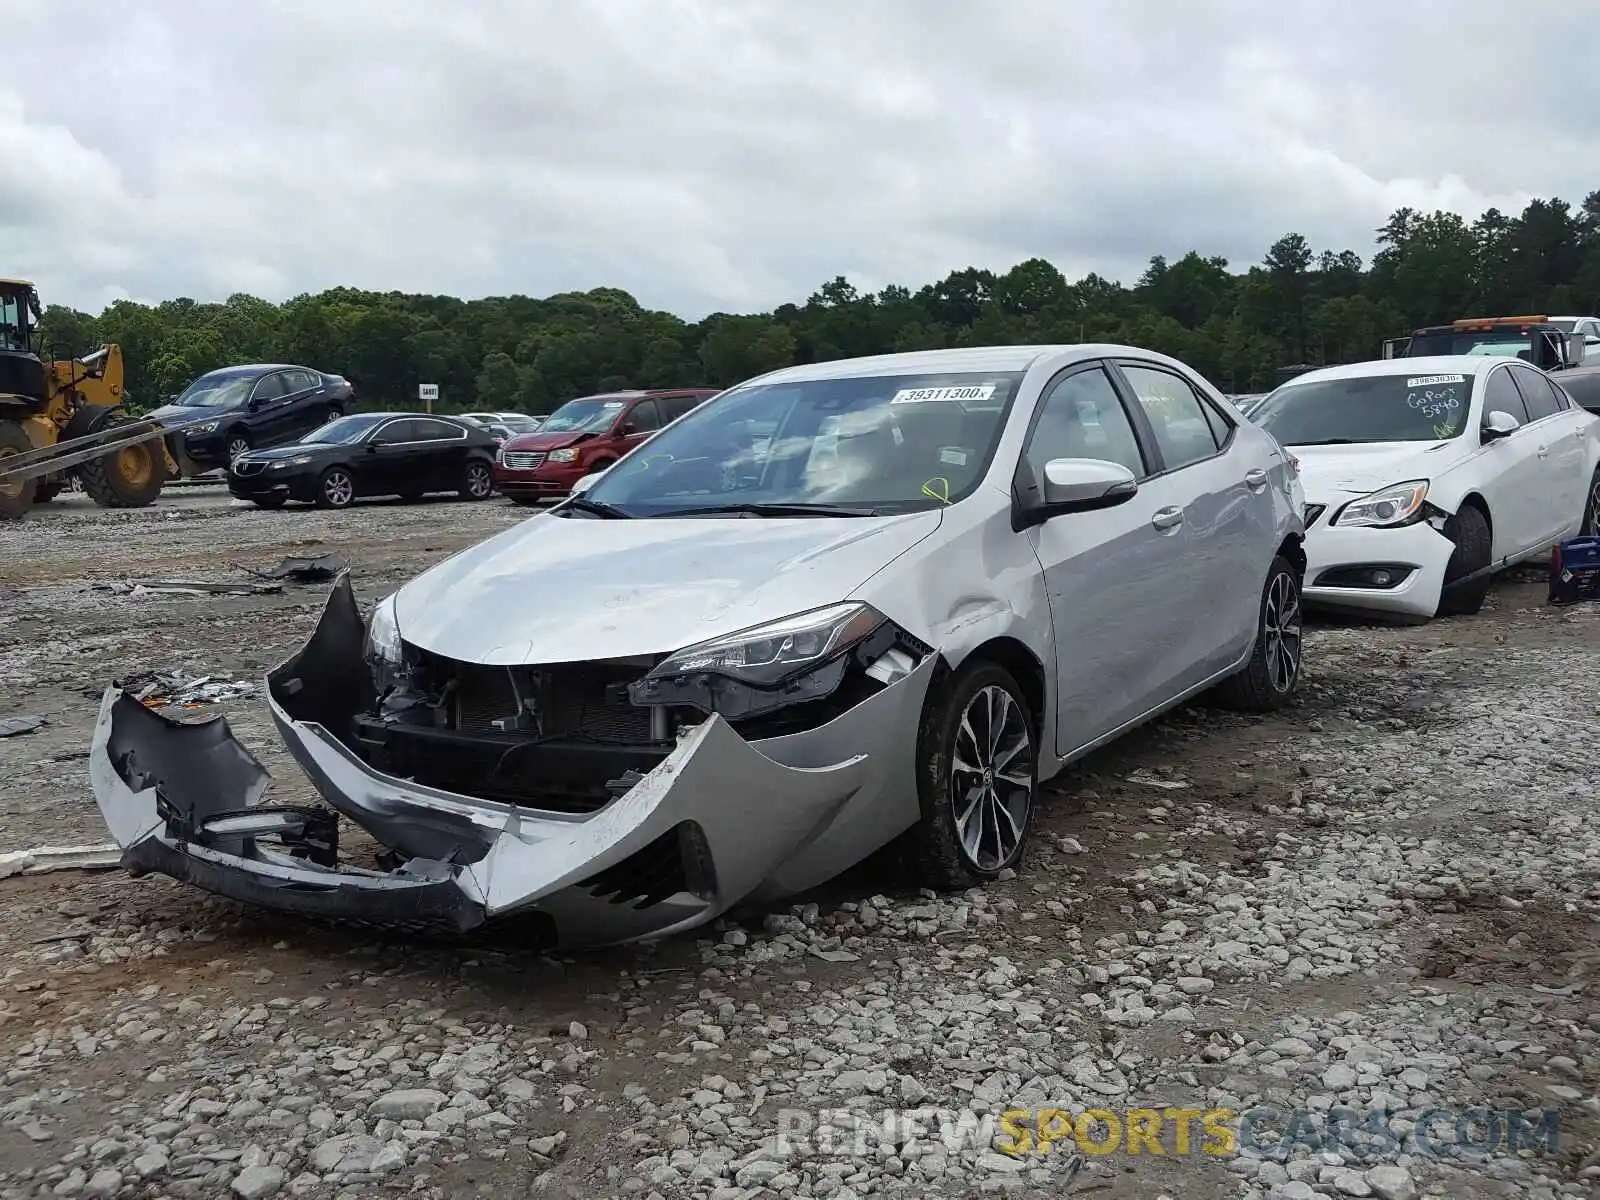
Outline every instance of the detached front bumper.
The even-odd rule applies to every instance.
[[[1328,525],[1325,513],[1308,529],[1304,545],[1307,561],[1303,598],[1307,606],[1337,611],[1390,615],[1406,620],[1428,620],[1435,615],[1440,601],[1446,568],[1453,551],[1452,543],[1426,521],[1400,528],[1344,528]],[[1374,585],[1374,571],[1386,572],[1395,581],[1388,586]]]
[[[162,873],[220,895],[287,912],[402,927],[432,926],[461,932],[506,914],[540,915],[554,946],[608,945],[668,934],[707,922],[741,900],[780,895],[814,885],[844,869],[910,825],[918,816],[910,750],[934,658],[816,730],[750,743],[717,715],[682,733],[667,757],[608,805],[588,815],[534,810],[435,789],[383,773],[368,764],[329,728],[357,710],[367,671],[362,659],[363,626],[346,578],[340,578],[315,633],[300,652],[268,675],[268,703],[285,742],[331,811],[271,805],[264,800],[270,776],[221,720],[180,724],[114,688],[105,692],[89,760],[95,796],[129,871]],[[338,814],[371,835],[385,851],[373,869],[353,865],[338,851]]]

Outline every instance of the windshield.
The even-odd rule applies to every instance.
[[[173,403],[185,407],[237,407],[245,401],[258,376],[257,372],[244,374],[231,371],[217,371],[201,376],[190,384]]]
[[[1567,319],[1555,318],[1551,318],[1548,323],[1553,326],[1570,335],[1575,332],[1578,322],[1576,318]]]
[[[585,398],[570,401],[559,408],[540,426],[540,432],[573,432],[598,433],[609,429],[626,405],[626,400],[606,398]]]
[[[1463,432],[1468,414],[1473,376],[1461,374],[1414,376],[1397,374],[1344,378],[1287,385],[1270,395],[1251,416],[1251,420],[1286,446],[1346,443],[1428,441],[1452,438]]]
[[[687,414],[607,472],[583,496],[632,516],[658,516],[687,511],[732,511],[769,506],[812,506],[854,514],[924,510],[961,500],[977,486],[986,471],[1022,376],[1020,372],[829,379],[756,385],[729,392]]]
[[[370,430],[383,421],[388,419],[385,414],[341,417],[325,424],[300,439],[302,444],[350,444],[358,441]]]

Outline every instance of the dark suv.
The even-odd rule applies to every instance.
[[[257,364],[226,367],[200,376],[168,404],[148,415],[166,426],[184,426],[167,435],[168,445],[185,476],[225,466],[244,452],[291,442],[345,413],[354,401],[354,387],[345,378],[301,366],[278,364]]]

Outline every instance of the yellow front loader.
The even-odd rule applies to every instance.
[[[123,408],[124,365],[120,347],[112,343],[79,358],[42,360],[35,351],[33,334],[40,309],[37,291],[28,281],[0,278],[0,519],[23,516],[33,505],[54,498],[74,473],[91,499],[101,506],[119,508],[143,507],[155,501],[167,479],[180,474],[156,422],[134,419]]]

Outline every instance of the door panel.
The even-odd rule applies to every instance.
[[[1587,450],[1579,418],[1567,407],[1565,399],[1546,376],[1531,370],[1514,366],[1511,370],[1533,422],[1531,431],[1538,433],[1544,487],[1539,497],[1545,502],[1542,540],[1555,540],[1576,529],[1581,519],[1588,492]]]
[[[417,450],[414,431],[416,421],[409,419],[396,419],[374,430],[366,452],[357,459],[358,481],[363,493],[369,495],[392,495],[417,490],[416,467]]]
[[[1162,675],[1183,626],[1180,579],[1187,534],[1173,483],[1150,475],[1151,459],[1140,443],[1132,421],[1108,374],[1098,363],[1069,372],[1046,389],[1024,453],[1030,470],[1039,479],[1047,462],[1059,458],[1092,458],[1121,463],[1145,482],[1130,502],[1102,511],[1059,516],[1027,532],[1043,570],[1056,643],[1058,752],[1068,754],[1146,712],[1163,685]]]
[[[1509,436],[1486,444],[1477,460],[1492,518],[1492,554],[1496,562],[1539,543],[1546,522],[1545,505],[1539,498],[1544,482],[1541,477],[1545,463],[1538,455],[1541,434],[1530,415],[1508,367],[1502,366],[1492,371],[1484,382],[1483,414],[1504,410],[1523,424]]]
[[[275,446],[292,440],[295,435],[286,389],[288,382],[284,372],[277,372],[260,378],[252,389],[251,403],[257,406],[250,412],[248,421],[253,445],[260,447]]]

